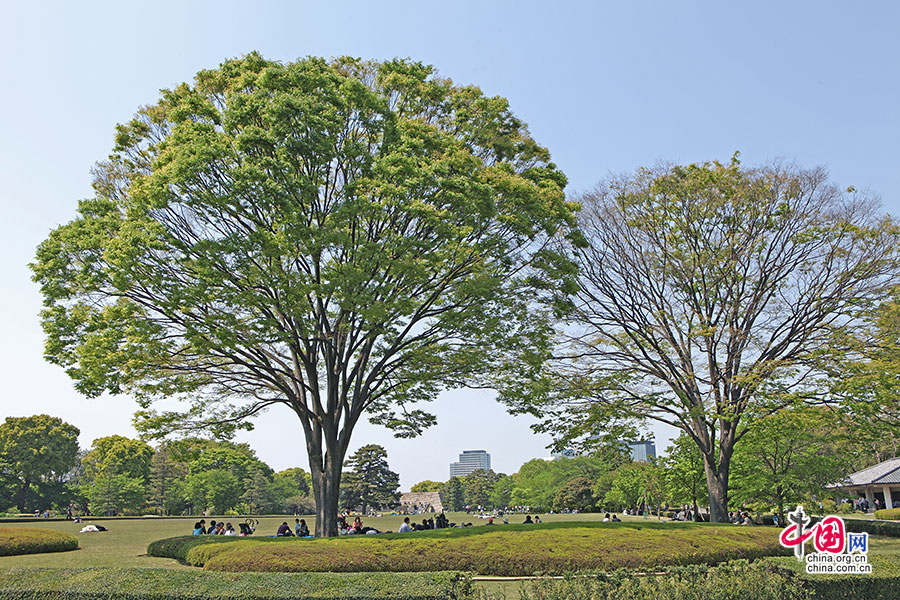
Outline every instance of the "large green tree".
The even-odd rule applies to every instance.
[[[806,170],[782,162],[759,168],[743,168],[735,158],[730,164],[710,163],[639,170],[636,174],[605,182],[582,197],[580,225],[586,244],[573,249],[580,267],[579,282],[563,344],[551,374],[507,389],[506,398],[526,409],[542,404],[552,407],[545,423],[569,425],[590,418],[602,428],[623,419],[656,420],[681,429],[697,446],[703,458],[711,517],[715,522],[727,519],[730,467],[735,448],[752,423],[744,417],[775,412],[801,398],[811,402],[829,400],[820,355],[841,350],[832,346],[835,330],[851,331],[864,325],[859,315],[884,297],[897,272],[898,229],[866,195],[835,188],[822,169]]]
[[[345,507],[358,509],[365,514],[370,507],[379,508],[387,508],[398,503],[399,497],[399,475],[390,470],[387,460],[387,454],[385,449],[379,445],[372,444],[361,447],[348,459],[347,464],[350,469],[345,475],[342,490],[341,498]]]
[[[194,82],[164,91],[161,99],[118,128],[113,154],[95,168],[94,197],[80,202],[78,218],[52,232],[39,247],[33,269],[43,293],[47,359],[64,367],[84,394],[133,393],[146,408],[139,414],[144,430],[202,429],[223,435],[270,406],[295,414],[304,435],[317,506],[316,535],[335,535],[340,471],[355,427],[363,416],[392,428],[400,435],[417,435],[435,419],[409,404],[434,398],[443,387],[479,383],[510,356],[534,357],[547,331],[537,302],[551,299],[568,270],[545,240],[574,223],[574,205],[564,199],[565,178],[501,97],[485,97],[478,88],[457,86],[420,63],[397,60],[379,63],[344,58],[328,61],[312,57],[283,65],[252,54],[198,74]],[[182,397],[189,405],[182,411],[155,413],[149,403],[161,397]]]
[[[8,486],[14,489],[13,501],[20,512],[32,508],[30,502],[32,487],[65,475],[77,462],[79,429],[57,418],[46,415],[36,415],[28,417],[7,417],[0,427],[0,468]]]
[[[153,452],[152,448],[144,442],[116,435],[94,439],[90,451],[81,459],[85,474],[82,483],[82,491],[88,499],[91,513],[111,515],[116,514],[123,510],[137,511],[146,498]]]
[[[853,432],[842,425],[841,415],[827,407],[808,407],[800,405],[764,417],[755,422],[734,453],[734,469],[733,496],[736,502],[769,504],[764,509],[774,507],[784,524],[785,510],[814,496],[821,498],[828,493],[827,487],[841,481],[850,472],[858,454],[864,451],[866,447],[857,443]]]

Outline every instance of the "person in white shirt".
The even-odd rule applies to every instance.
[[[410,525],[410,521],[409,517],[405,517],[403,522],[399,528],[398,531],[400,533],[409,532],[413,531]]]

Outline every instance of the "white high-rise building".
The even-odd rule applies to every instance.
[[[459,455],[459,462],[450,462],[450,477],[463,477],[478,469],[491,470],[491,464],[490,454],[483,450],[467,450]]]

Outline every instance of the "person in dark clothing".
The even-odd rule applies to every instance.
[[[533,524],[534,522],[531,517],[530,515],[526,515],[526,517],[524,521],[523,520],[523,524]]]
[[[292,537],[293,535],[289,526],[285,520],[278,529],[276,535],[278,537]]]

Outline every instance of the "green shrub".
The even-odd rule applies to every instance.
[[[525,525],[489,527],[311,540],[290,538],[212,538],[201,536],[163,540],[150,545],[148,554],[175,558],[209,570],[226,571],[338,572],[387,571],[399,572],[448,570],[507,576],[517,576],[544,573],[559,574],[583,569],[610,570],[621,568],[635,569],[667,565],[712,564],[736,558],[752,558],[789,552],[779,545],[777,532],[771,529],[728,525],[615,523],[557,523],[546,525]]]
[[[900,566],[897,562],[894,554],[873,554],[870,549],[868,560],[872,567],[872,573],[867,575],[848,576],[844,575],[808,575],[804,573],[804,564],[791,557],[770,557],[761,561],[782,569],[794,571],[804,582],[804,587],[811,591],[813,600],[845,600],[849,598],[864,598],[868,600],[893,600],[900,597]]]
[[[875,511],[874,515],[876,519],[883,520],[900,520],[900,508],[895,509],[884,509]]]
[[[78,541],[76,537],[64,532],[50,529],[38,528],[10,527],[0,526],[0,556],[5,556],[74,550],[78,548]]]
[[[877,521],[858,519],[845,519],[846,530],[854,533],[865,532],[874,535],[890,537],[900,537],[900,523],[888,521]]]
[[[325,600],[337,599],[366,600],[465,600],[472,597],[471,580],[457,573],[338,574],[238,573],[226,575],[208,572],[166,569],[121,569],[99,568],[75,569],[36,569],[17,568],[0,570],[0,600],[268,600],[272,599]]]
[[[655,600],[662,598],[669,600],[694,600],[700,598],[712,600],[804,600],[811,597],[802,580],[790,571],[764,564],[749,564],[745,561],[738,561],[714,567],[698,566],[665,569],[663,576],[636,576],[621,571],[611,574],[569,578],[561,580],[541,580],[522,587],[521,600]]]

